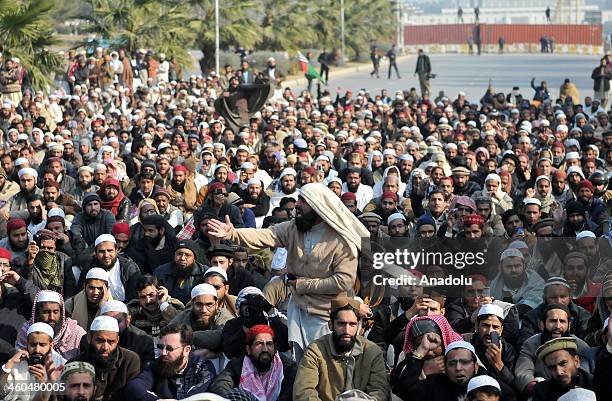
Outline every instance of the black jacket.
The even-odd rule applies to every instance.
[[[166,229],[164,246],[160,249],[155,249],[145,237],[135,241],[131,241],[125,253],[139,266],[142,273],[145,274],[151,274],[158,266],[172,261],[174,257],[174,248],[176,241],[174,234],[174,230],[168,225]]]
[[[227,364],[224,370],[220,372],[211,385],[208,391],[222,396],[226,393],[234,388],[239,388],[243,362],[245,356],[234,358]],[[280,395],[276,401],[292,401],[293,385],[297,370],[297,366],[295,362],[287,358],[282,354],[279,355],[283,364],[283,380],[281,386]]]
[[[140,269],[136,263],[130,259],[122,255],[118,255],[118,261],[119,259],[121,281],[124,287],[125,293],[125,303],[133,299],[137,299],[137,292],[136,288],[137,282],[141,275]],[[85,278],[88,271],[92,268],[97,267],[104,268],[98,264],[97,259],[94,259],[91,264],[81,271],[78,288],[84,288]]]
[[[444,373],[430,375],[424,380],[419,379],[422,369],[423,360],[419,360],[414,358],[410,355],[397,366],[391,378],[392,392],[403,400],[418,401],[456,401],[461,392],[448,378]],[[503,382],[499,382],[502,394],[499,401],[516,401],[516,396],[512,388]],[[478,375],[487,374],[486,369],[480,368]]]
[[[13,346],[18,334],[23,324],[31,318],[32,306],[36,293],[40,290],[32,282],[21,277],[14,287],[6,287],[3,283],[2,296],[0,299],[0,339],[4,340]]]
[[[596,393],[598,400],[608,400],[612,399],[612,386],[610,386],[610,379],[612,376],[612,352],[611,354],[604,345],[597,356],[593,380],[593,389]]]
[[[531,401],[555,401],[571,389],[560,386],[554,379],[548,379],[548,380],[537,383],[534,388],[534,394]],[[579,387],[587,389],[593,389],[593,377],[588,373],[580,368],[579,368],[576,376],[574,376],[572,381],[573,387]],[[610,398],[600,398],[598,394],[597,399],[600,400],[605,400]]]
[[[389,345],[394,345],[395,355],[394,361],[396,361],[403,347],[405,332],[405,328],[408,322],[404,314],[396,317],[399,310],[399,303],[397,302],[391,305],[380,306],[374,309],[373,314],[373,325],[369,333],[367,339],[379,345],[385,354]]]
[[[183,399],[207,391],[215,375],[215,369],[213,365],[209,360],[196,356],[192,353],[190,353],[187,365],[180,377],[182,380],[182,393],[179,392],[175,381],[171,380],[167,377],[162,377],[157,374],[152,366],[144,369],[138,377],[132,380],[127,384],[125,392],[138,401],[154,401],[160,399]]]
[[[96,368],[95,394],[94,399],[103,401],[126,400],[124,396],[124,388],[127,383],[138,376],[140,372],[140,360],[138,355],[134,352],[121,347],[117,347],[117,358],[109,369],[105,370],[99,369],[96,362],[96,357],[89,352],[83,352],[68,362],[76,361],[89,362]]]
[[[522,346],[525,341],[533,335],[541,333],[539,325],[541,320],[540,315],[547,305],[543,303],[534,309],[526,313],[523,317],[522,324],[518,340],[518,346]],[[588,311],[572,302],[569,303],[570,316],[570,333],[575,335],[580,338],[584,338],[587,333],[586,330],[591,315]]]
[[[229,285],[229,289],[228,293],[231,295],[236,295],[244,288],[250,286],[255,286],[255,282],[251,273],[245,269],[239,268],[235,268],[232,264],[227,271]]]
[[[508,386],[512,386],[514,382],[514,370],[517,356],[513,347],[501,336],[500,341],[502,348],[502,360],[504,367],[501,372],[496,372],[495,369],[486,357],[487,346],[481,339],[478,333],[475,333],[471,341],[474,346],[477,355],[489,374],[490,375],[499,381],[504,381]]]
[[[191,289],[200,283],[203,277],[205,271],[205,267],[197,261],[186,280],[183,288],[179,287],[177,280],[178,278],[173,266],[173,262],[169,262],[158,267],[154,270],[153,275],[157,277],[159,285],[167,288],[171,297],[177,299],[183,303],[186,304],[191,301]]]

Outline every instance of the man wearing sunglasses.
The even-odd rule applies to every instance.
[[[206,392],[215,375],[215,369],[212,363],[207,359],[197,356],[192,351],[193,332],[189,325],[182,323],[173,323],[164,327],[161,331],[160,343],[156,346],[160,355],[151,367],[147,368],[137,377],[129,382],[125,389],[125,394],[129,394],[136,400],[148,400],[169,399],[180,400],[201,393]]]
[[[228,193],[224,184],[220,182],[215,182],[209,186],[209,191],[206,200],[203,202],[199,212],[206,213],[210,213],[217,216],[220,220],[224,220],[225,216],[229,216],[233,225],[237,227],[244,227],[242,216],[238,207],[231,204],[227,201]]]

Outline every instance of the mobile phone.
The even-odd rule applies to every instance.
[[[490,333],[491,343],[497,346],[501,345],[500,344],[500,341],[499,334],[496,332],[492,332]]]
[[[28,365],[30,366],[39,365],[43,365],[44,360],[46,356],[46,354],[44,355],[32,354],[28,359]]]
[[[490,287],[484,287],[483,290],[483,297],[490,297]]]

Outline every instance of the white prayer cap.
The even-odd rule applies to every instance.
[[[215,299],[217,298],[217,294],[216,290],[212,285],[208,284],[199,284],[192,289],[191,294],[191,299],[193,299],[199,296],[206,295],[210,295],[214,297]]]
[[[94,245],[96,247],[100,244],[104,242],[111,242],[114,244],[116,244],[116,239],[110,234],[102,234],[96,238]]]
[[[524,249],[528,249],[528,245],[523,241],[519,240],[515,240],[509,244],[508,249],[519,249],[517,250]]]
[[[295,177],[297,176],[297,172],[292,168],[288,167],[290,168],[286,168],[281,172],[280,176],[280,180],[281,179],[288,175],[291,175]]]
[[[540,206],[538,207],[542,207],[541,201],[535,198],[525,198],[523,201],[523,202],[525,206],[534,204]]]
[[[52,340],[54,337],[54,331],[52,327],[48,324],[43,322],[36,322],[29,327],[27,331],[27,336],[28,336],[32,333],[43,333],[48,335]]]
[[[14,163],[17,167],[22,165],[25,164],[29,164],[29,162],[26,158],[22,157],[18,158],[17,158]]]
[[[585,178],[585,177],[584,173],[580,167],[576,166],[570,166],[567,171],[567,175],[569,176],[570,174],[575,173],[579,174],[584,180]]]
[[[535,181],[535,185],[537,186],[538,182],[541,180],[546,180],[550,182],[551,180],[549,176],[545,175],[541,175],[537,177]]]
[[[561,124],[557,126],[556,131],[559,132],[563,132],[567,133],[568,131],[568,127],[566,125],[562,124]]]
[[[502,253],[500,257],[500,262],[510,257],[518,257],[522,259],[524,259],[524,257],[521,251],[517,249],[513,248],[509,248],[502,252]]]
[[[338,177],[335,177],[330,180],[329,179],[328,186],[333,182],[335,182],[342,186],[343,184],[342,180]]]
[[[100,311],[100,315],[104,315],[109,312],[114,312],[123,313],[127,315],[128,313],[128,309],[126,305],[122,302],[117,300],[110,300],[105,303],[102,306]]]
[[[487,315],[494,315],[498,317],[502,320],[504,319],[504,315],[503,310],[500,306],[493,304],[485,304],[479,309],[478,316]]]
[[[414,159],[412,155],[408,154],[403,154],[400,158],[401,161],[408,160],[414,162]]]
[[[323,154],[321,155],[320,155],[314,160],[317,161],[324,161],[331,162],[328,155]]]
[[[167,148],[170,148],[171,146],[170,144],[163,142],[165,143],[160,143],[157,148],[157,151],[158,153]]]
[[[487,175],[485,179],[485,183],[488,181],[493,180],[497,181],[500,186],[501,184],[501,178],[498,174],[492,173],[491,173]]]
[[[240,169],[244,170],[247,169],[253,169],[256,167],[250,162],[245,162],[241,165]]]
[[[579,232],[576,236],[576,240],[580,240],[584,238],[592,238],[596,239],[597,238],[595,234],[592,232],[587,230]]]
[[[592,391],[587,389],[581,388],[573,388],[558,398],[558,401],[597,401],[596,394]]]
[[[394,213],[389,216],[387,221],[387,225],[391,224],[392,221],[399,219],[403,220],[405,223],[406,219],[405,216],[401,213]]]
[[[46,290],[40,290],[42,291],[38,292],[36,301],[37,303],[48,302],[52,302],[56,303],[61,304],[61,295],[58,293],[54,291]]]
[[[208,275],[209,274],[217,274],[222,276],[227,283],[228,279],[227,272],[223,269],[219,267],[215,266],[213,266],[206,270],[204,276]]]
[[[65,212],[60,208],[51,208],[47,214],[47,216],[48,218],[58,216],[65,218]]]
[[[500,386],[496,379],[492,377],[485,374],[486,375],[481,375],[473,377],[469,382],[467,388],[467,394],[479,388],[484,387],[493,387],[501,392]]]
[[[578,152],[567,152],[565,158],[566,160],[575,159],[580,159],[580,156]]]
[[[247,183],[247,187],[253,185],[262,185],[261,180],[257,178],[250,178]]]
[[[395,149],[385,149],[383,152],[383,156],[389,155],[396,156],[396,152]]]
[[[118,322],[115,318],[108,316],[97,316],[92,322],[90,328],[90,332],[99,331],[107,331],[119,333],[119,329]]]
[[[475,349],[471,343],[464,341],[456,341],[451,343],[447,346],[445,351],[445,355],[448,355],[449,352],[455,349],[466,349],[470,351],[475,355],[476,355]]]
[[[105,269],[99,268],[96,267],[91,269],[87,272],[86,279],[87,280],[93,279],[100,280],[104,281],[108,283],[110,279],[109,274]]]
[[[18,177],[20,178],[24,175],[29,175],[35,178],[36,179],[38,178],[38,174],[36,170],[32,168],[23,168],[18,171]]]

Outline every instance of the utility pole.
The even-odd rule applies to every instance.
[[[219,0],[215,0],[215,68],[215,72],[220,75],[220,35],[219,31],[220,27],[219,6]]]
[[[344,65],[345,61],[345,29],[344,8],[344,0],[341,0],[340,16],[341,22],[341,65]]]

